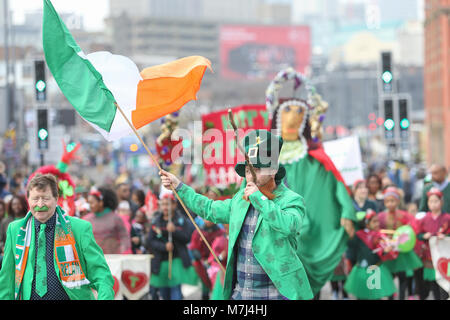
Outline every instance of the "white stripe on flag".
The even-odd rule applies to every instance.
[[[67,245],[63,247],[65,248],[64,249],[66,258],[66,262],[75,261],[73,252],[72,247],[71,245]]]

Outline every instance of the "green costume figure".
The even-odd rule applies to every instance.
[[[298,249],[298,253],[305,267],[315,297],[327,281],[331,280],[334,270],[338,265],[347,247],[347,240],[354,235],[353,221],[356,221],[355,213],[349,191],[343,179],[331,160],[324,151],[321,141],[323,119],[328,106],[315,91],[304,76],[290,67],[279,72],[266,91],[266,107],[272,119],[272,130],[277,130],[284,141],[279,160],[286,169],[285,181],[287,186],[304,198],[307,209],[305,218],[300,231],[300,241],[301,245]],[[286,80],[294,80],[294,90],[299,89],[303,84],[306,89],[308,96],[307,100],[295,99],[278,99],[278,91]]]
[[[197,193],[190,187],[182,183],[173,175],[164,171],[160,172],[163,185],[167,188],[176,187],[180,197],[189,209],[207,220],[217,223],[229,224],[228,254],[223,295],[225,299],[287,299],[291,300],[312,299],[313,296],[303,264],[297,253],[301,244],[299,237],[305,213],[305,205],[302,197],[285,186],[281,181],[285,174],[284,166],[278,166],[278,155],[283,143],[282,139],[265,130],[254,130],[244,137],[244,149],[255,169],[257,183],[254,183],[248,167],[245,163],[239,163],[234,167],[239,176],[246,177],[243,184],[247,186],[238,191],[233,198],[222,201],[215,201]]]
[[[37,174],[29,183],[27,190],[27,196],[30,209],[26,217],[13,222],[8,226],[7,237],[2,267],[0,271],[0,300],[89,300],[95,298],[92,289],[96,290],[98,299],[107,300],[115,298],[113,287],[114,281],[101,249],[96,243],[93,234],[91,224],[86,221],[66,215],[62,209],[57,205],[58,195],[58,186],[55,177],[49,174]]]

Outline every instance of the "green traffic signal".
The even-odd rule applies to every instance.
[[[42,80],[40,80],[36,82],[36,87],[37,91],[42,92],[44,91],[46,87],[46,83]]]
[[[409,128],[410,124],[409,120],[405,118],[400,121],[400,126],[402,129],[406,129]]]
[[[393,119],[386,119],[384,123],[384,125],[385,129],[389,131],[393,130],[393,129],[395,125],[395,123]]]
[[[391,72],[389,71],[385,71],[382,75],[382,81],[383,79],[384,83],[388,83],[387,84],[391,82],[393,78],[393,76]]]
[[[48,131],[46,129],[42,128],[38,131],[38,135],[39,139],[43,141],[47,139],[48,135]]]

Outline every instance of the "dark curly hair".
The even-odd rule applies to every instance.
[[[99,200],[103,201],[103,204],[104,208],[108,208],[112,210],[116,210],[118,206],[118,199],[116,194],[111,188],[104,186],[98,188],[98,190],[101,194],[102,195],[102,199],[100,199],[97,195],[93,194],[90,195],[93,196]]]
[[[144,205],[145,205],[145,196],[146,198],[144,191],[140,189],[135,189],[132,194],[136,195],[137,198],[139,202],[138,204],[140,208],[141,207]]]
[[[21,218],[25,216],[26,216],[29,207],[26,199],[25,196],[20,195],[16,195],[12,197],[8,204],[8,206],[7,210],[8,214],[14,217],[15,218]],[[12,207],[12,203],[14,199],[16,199],[20,202],[21,208],[22,209],[18,212],[13,212]]]

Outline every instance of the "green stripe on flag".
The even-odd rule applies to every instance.
[[[56,246],[56,251],[58,258],[59,261],[62,262],[66,262],[67,260],[65,253],[65,249],[64,246],[58,246],[57,248]]]
[[[115,101],[114,97],[104,83],[101,75],[89,61],[83,57],[84,55],[67,28],[55,10],[50,0],[44,0],[43,29],[43,44],[44,52],[47,64],[62,92],[68,100],[82,117],[86,120],[109,132],[111,128],[116,112]]]

